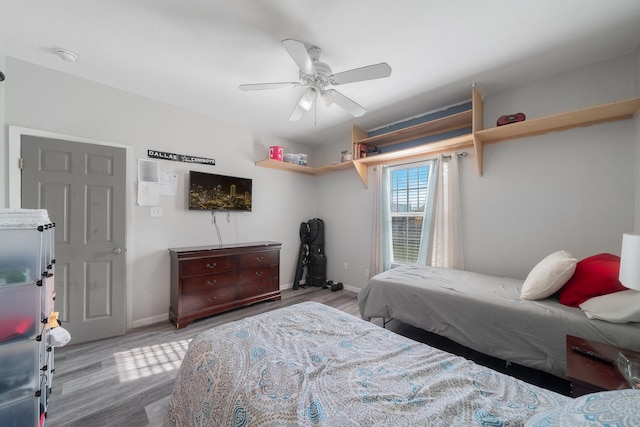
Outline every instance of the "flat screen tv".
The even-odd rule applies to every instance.
[[[227,210],[248,211],[252,211],[252,179],[206,173],[194,171],[189,171],[189,210]]]

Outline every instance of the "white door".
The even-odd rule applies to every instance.
[[[55,224],[55,288],[56,292],[55,307],[64,326],[71,334],[71,343],[79,343],[124,334],[126,323],[126,286],[125,231],[126,148],[26,135],[21,135],[22,177],[22,208],[47,209],[51,219]]]

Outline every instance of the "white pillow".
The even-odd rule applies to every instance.
[[[619,323],[640,322],[640,292],[633,290],[625,290],[591,298],[579,305],[580,308],[589,319],[598,319],[607,321],[613,323]]]
[[[537,264],[530,272],[524,282],[521,291],[520,298],[527,300],[536,300],[545,298],[560,290],[563,286],[573,275],[576,267],[577,261],[569,252],[561,250],[549,255]]]

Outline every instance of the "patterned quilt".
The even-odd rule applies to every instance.
[[[165,426],[497,426],[520,426],[535,414],[566,404],[571,399],[475,364],[465,359],[408,339],[333,308],[314,302],[306,302],[219,326],[201,334],[192,341],[179,370],[165,419]]]

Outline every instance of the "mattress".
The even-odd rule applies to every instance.
[[[178,373],[165,420],[165,426],[307,426],[398,426],[421,425],[447,426],[498,425],[520,426],[535,414],[565,405],[570,399],[478,365],[465,359],[411,340],[333,308],[314,302],[305,302],[216,327],[197,336],[190,344]]]
[[[544,371],[563,378],[566,372],[566,335],[572,335],[633,350],[640,351],[640,323],[617,324],[587,318],[580,309],[563,305],[554,297],[536,301],[521,300],[519,296],[523,281],[519,280],[445,268],[414,266],[403,266],[375,275],[358,294],[360,313],[365,320],[377,317],[392,318],[450,339],[469,348],[504,360]]]

